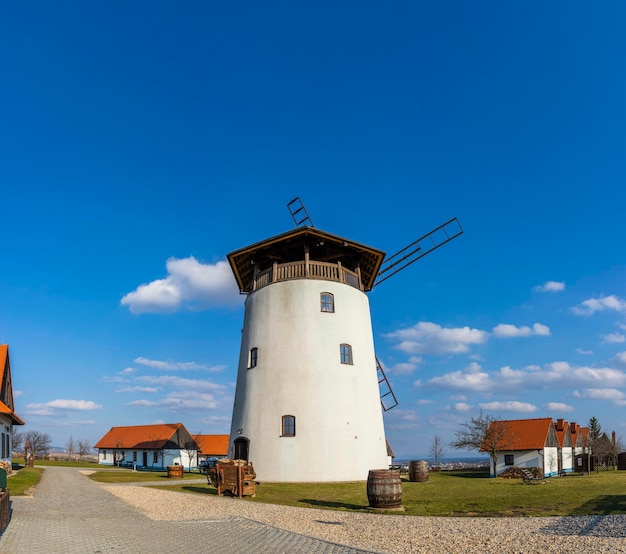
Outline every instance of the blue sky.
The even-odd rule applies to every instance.
[[[448,442],[460,423],[482,410],[504,418],[561,417],[582,423],[595,415],[607,431],[626,432],[626,274],[624,222],[626,161],[625,3],[541,2],[269,2],[12,2],[0,6],[0,236],[0,343],[9,343],[17,411],[31,429],[47,432],[62,447],[69,437],[97,441],[111,426],[181,421],[194,433],[228,433],[244,306],[224,257],[228,252],[294,228],[286,203],[300,194],[316,227],[392,253],[455,215],[466,233],[374,289],[370,296],[376,349],[401,404],[384,415],[388,437],[398,456],[425,456],[435,432]]]

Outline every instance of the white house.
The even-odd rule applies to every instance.
[[[14,405],[9,351],[8,344],[0,345],[0,466],[4,467],[10,475],[12,464],[12,454],[13,446],[12,442],[13,426],[18,425],[23,425],[26,423],[14,412]]]
[[[559,463],[558,470],[559,474],[564,473],[571,473],[574,469],[574,451],[570,424],[562,419],[558,419],[554,424],[556,434],[559,446]]]
[[[554,425],[551,418],[539,418],[537,419],[513,420],[499,420],[491,423],[491,425],[503,426],[506,438],[498,455],[496,468],[490,461],[490,471],[492,476],[497,476],[509,467],[514,466],[522,468],[528,468],[537,467],[541,469],[546,477],[558,475],[559,461],[559,445]]]
[[[162,424],[135,426],[113,427],[93,446],[98,450],[98,463],[105,465],[122,465],[139,468],[162,469],[168,466],[180,465],[188,469],[198,467],[198,446],[182,423]]]

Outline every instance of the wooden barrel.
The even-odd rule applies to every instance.
[[[429,477],[428,462],[421,460],[419,461],[410,461],[409,466],[409,480],[412,482],[427,482]]]
[[[401,503],[402,497],[402,483],[400,474],[400,470],[378,469],[369,471],[367,483],[367,494],[370,507],[378,509],[397,509],[402,507]]]
[[[184,469],[182,465],[176,465],[172,466],[167,466],[167,474],[168,478],[183,478],[183,469]]]

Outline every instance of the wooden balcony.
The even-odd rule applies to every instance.
[[[255,275],[252,286],[254,291],[276,282],[299,279],[314,279],[340,282],[362,290],[359,272],[355,272],[347,269],[340,263],[329,263],[309,260],[280,264],[275,262],[273,266]]]

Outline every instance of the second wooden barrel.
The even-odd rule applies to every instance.
[[[400,474],[400,470],[379,469],[369,471],[367,483],[367,494],[370,507],[380,509],[397,509],[402,507],[401,501],[402,499],[402,483]]]
[[[427,482],[429,477],[428,462],[421,460],[419,461],[411,461],[409,464],[409,480],[412,482]]]

